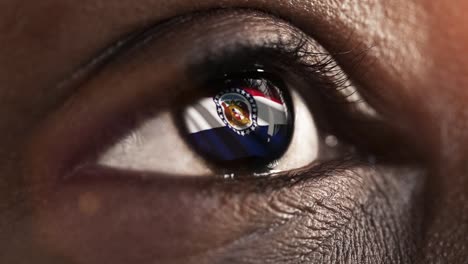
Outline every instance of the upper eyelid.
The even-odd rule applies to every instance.
[[[172,26],[183,22],[187,22],[201,16],[211,15],[220,12],[232,13],[234,11],[242,13],[247,12],[252,12],[258,15],[261,19],[265,19],[267,17],[278,20],[277,26],[291,29],[291,27],[285,27],[287,21],[283,21],[279,24],[281,18],[276,17],[273,15],[262,10],[242,8],[235,8],[231,9],[216,9],[208,11],[196,12],[167,19],[154,25],[138,29],[123,36],[115,41],[107,47],[102,50],[97,52],[95,56],[90,59],[85,63],[60,82],[58,84],[59,87],[75,86],[81,83],[81,81],[91,74],[103,67],[127,52],[154,39],[170,30]]]
[[[274,47],[278,52],[288,49],[292,50],[300,46],[299,42],[306,42],[302,40],[307,38],[303,32],[279,18],[267,13],[255,10],[245,9],[228,10],[213,10],[209,12],[202,12],[174,18],[153,26],[134,32],[124,37],[107,48],[89,62],[77,70],[66,79],[58,84],[65,90],[70,90],[67,97],[71,97],[76,92],[78,88],[94,78],[93,76],[102,72],[102,70],[107,71],[109,67],[119,67],[118,64],[125,64],[129,61],[136,61],[141,60],[141,57],[148,57],[148,54],[142,54],[141,50],[147,47],[148,51],[152,50],[154,57],[154,48],[152,48],[154,42],[160,42],[169,35],[175,30],[181,30],[176,26],[178,25],[197,20],[199,25],[203,24],[200,20],[212,19],[227,24],[226,16],[232,19],[236,19],[239,17],[252,19],[249,24],[263,27],[259,33],[263,36],[260,41],[257,37],[247,37],[233,38],[236,46],[242,45],[267,46],[265,43],[252,43],[251,40],[254,39],[261,42],[265,42],[265,36],[274,36],[275,39],[267,39],[271,48],[280,44],[281,47]],[[191,58],[190,64],[195,65],[202,65],[206,60],[207,52],[214,49],[206,47],[204,51],[193,52],[191,53],[204,54],[197,58]],[[281,40],[278,38],[283,38],[288,35],[289,40]],[[207,39],[202,34],[198,39]],[[274,32],[265,32],[270,30],[274,30]],[[225,42],[222,46],[227,46]],[[222,30],[226,30],[225,26]],[[267,30],[264,30],[266,25]]]
[[[240,46],[250,46],[253,52],[259,52],[258,48],[267,49],[276,53],[285,53],[290,57],[297,56],[291,60],[298,60],[308,57],[319,61],[308,63],[307,67],[315,67],[320,70],[323,66],[321,64],[324,59],[334,61],[331,55],[318,43],[294,26],[274,16],[256,11],[240,9],[242,10],[224,10],[212,11],[207,14],[203,13],[192,14],[187,17],[179,17],[135,33],[114,45],[83,69],[91,72],[95,67],[112,73],[113,69],[121,67],[128,68],[126,64],[130,61],[138,66],[141,60],[147,61],[151,64],[152,57],[159,55],[158,47],[165,41],[169,42],[174,41],[174,35],[181,34],[183,38],[190,40],[194,38],[201,43],[212,44],[213,39],[220,36],[224,36],[226,30],[234,33],[238,31],[237,36],[227,41],[221,41],[221,45],[217,42],[214,48],[209,45],[194,45],[190,43],[186,46],[193,50],[189,52],[181,52],[191,54],[190,58],[181,59],[186,63],[205,69],[204,65],[209,57],[218,52],[225,53],[230,50],[238,50]],[[187,36],[185,32],[190,31],[194,26],[204,30],[202,35],[195,35],[190,32],[191,36]],[[247,24],[255,29],[249,28],[249,32],[239,31],[239,27],[229,27],[233,23],[243,29]],[[206,24],[211,25],[215,22],[221,22],[221,26],[216,25],[206,32]],[[339,69],[337,64],[333,63],[332,68]],[[301,53],[302,58],[296,58]],[[171,45],[164,45],[172,49]],[[226,59],[226,55],[220,57]],[[214,32],[215,34],[204,34]],[[193,54],[198,55],[193,58]]]
[[[72,96],[80,85],[88,80],[90,76],[94,75],[95,73],[116,61],[124,59],[133,50],[137,50],[143,46],[148,45],[159,37],[171,31],[173,27],[179,24],[198,20],[201,18],[208,18],[211,16],[217,16],[222,15],[234,17],[238,14],[243,15],[248,14],[249,19],[259,19],[254,23],[264,22],[270,24],[271,28],[275,27],[276,35],[281,36],[280,31],[287,32],[283,34],[303,43],[294,43],[290,40],[282,42],[282,47],[277,51],[284,51],[289,44],[290,53],[300,53],[292,50],[297,49],[308,50],[300,45],[311,43],[306,40],[312,38],[298,28],[291,24],[291,21],[287,20],[262,10],[246,8],[232,8],[228,9],[216,9],[205,11],[195,12],[170,18],[149,27],[138,29],[131,33],[126,35],[106,48],[95,57],[74,72],[67,78],[62,81],[58,84],[59,88],[66,91],[65,98]],[[364,107],[362,111],[367,112],[372,116],[376,116],[374,110]],[[337,55],[347,55],[351,51],[345,51],[347,52],[328,54],[331,57]],[[274,40],[273,43],[278,43],[282,40]]]

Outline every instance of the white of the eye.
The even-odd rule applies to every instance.
[[[114,168],[131,170],[136,171],[143,171],[185,176],[202,175],[208,175],[212,173],[200,158],[190,148],[180,136],[170,112],[162,112],[154,118],[147,121],[101,155],[98,160],[98,164]]]
[[[193,176],[209,175],[213,173],[201,157],[199,157],[181,137],[169,112],[162,112],[154,118],[147,121],[101,155],[98,160],[98,164],[114,168],[141,171],[163,173],[172,175]],[[299,94],[293,91],[292,96],[294,105],[295,119],[295,125],[292,139],[287,151],[281,158],[272,164],[271,171],[285,171],[307,166],[316,159],[318,155],[319,139],[312,115],[310,111]]]
[[[290,145],[284,155],[276,162],[273,171],[286,171],[307,166],[317,159],[319,151],[319,138],[317,129],[311,112],[305,103],[303,98],[296,92],[292,90],[292,99],[294,104],[295,122],[294,130]]]

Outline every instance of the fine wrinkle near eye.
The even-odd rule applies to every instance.
[[[255,77],[249,78],[247,73],[244,77],[226,78],[207,85],[216,86],[210,94],[192,99],[186,104],[183,99],[181,109],[175,116],[164,112],[144,123],[103,154],[99,160],[99,164],[114,168],[154,172],[186,176],[198,176],[214,174],[234,176],[240,174],[263,175],[300,168],[308,165],[318,157],[318,134],[311,114],[303,100],[295,91],[290,92],[281,82],[275,82],[263,77]]]

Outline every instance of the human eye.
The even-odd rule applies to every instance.
[[[329,161],[348,157],[355,150],[348,144],[340,144],[340,139],[328,120],[326,107],[332,107],[335,112],[347,113],[354,110],[352,115],[378,121],[378,115],[363,99],[343,71],[328,53],[299,31],[291,31],[285,39],[282,31],[286,25],[277,24],[267,32],[261,32],[251,40],[232,44],[215,55],[209,54],[192,65],[185,83],[173,83],[185,87],[170,99],[170,106],[140,118],[132,130],[98,156],[97,164],[106,168],[134,171],[163,173],[174,176],[220,175],[224,177],[275,175],[301,169]],[[259,38],[266,43],[256,44]]]
[[[114,168],[163,172],[175,175],[202,175],[217,174],[226,177],[233,177],[240,174],[267,175],[306,166],[316,160],[318,149],[318,136],[312,116],[302,97],[295,92],[290,95],[281,80],[271,81],[275,78],[267,75],[264,69],[257,65],[255,70],[244,71],[240,74],[221,74],[220,79],[208,81],[204,86],[205,91],[192,91],[191,96],[183,95],[176,100],[174,110],[165,111],[145,121],[136,129],[104,153],[98,160],[98,164]]]
[[[142,175],[161,174],[168,176],[202,176],[243,177],[287,174],[302,169],[312,169],[328,162],[346,159],[364,159],[375,159],[378,153],[372,149],[375,142],[389,142],[390,133],[382,133],[380,138],[367,138],[366,133],[376,129],[384,131],[386,127],[374,109],[364,100],[355,86],[330,53],[311,38],[285,22],[272,17],[260,18],[255,15],[245,17],[244,25],[253,27],[248,33],[237,32],[234,24],[232,36],[217,28],[203,36],[194,36],[185,32],[201,30],[183,19],[170,21],[133,39],[135,45],[124,53],[123,57],[131,60],[125,63],[123,59],[116,60],[114,68],[132,66],[131,70],[124,69],[104,71],[90,86],[96,83],[104,86],[99,94],[86,89],[83,97],[96,101],[97,108],[83,117],[88,127],[76,128],[79,132],[89,133],[93,140],[81,141],[74,149],[74,156],[66,158],[74,172],[91,168],[98,171],[118,171]],[[168,28],[180,28],[187,42],[194,38],[201,46],[183,44],[167,47],[159,40],[173,37]],[[153,57],[153,46],[169,50],[168,54],[181,58]],[[218,15],[214,13],[200,20],[215,20]],[[212,41],[214,49],[205,43]],[[387,146],[387,152],[396,148]],[[229,24],[231,16],[224,23]],[[117,90],[111,97],[112,90]]]

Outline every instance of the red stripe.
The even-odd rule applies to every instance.
[[[247,92],[251,95],[254,96],[258,96],[263,97],[280,104],[284,104],[283,103],[280,99],[271,97],[266,95],[260,91],[256,89],[252,88],[247,88],[243,87],[242,89]]]

